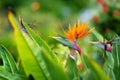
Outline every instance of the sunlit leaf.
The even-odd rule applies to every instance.
[[[49,54],[47,55],[50,55],[52,58],[54,60],[58,62],[59,62],[58,58],[56,56],[52,51],[45,41],[39,36],[34,33],[24,21],[23,24],[26,29],[31,37],[32,39],[33,37],[33,39],[38,45],[43,47],[47,50]]]
[[[32,43],[28,43],[32,50],[33,52],[34,50],[34,54],[43,72],[47,79],[48,80],[67,80],[67,74],[65,74],[65,71],[64,71],[62,63],[58,62],[58,60],[56,56],[53,56],[56,54],[52,53],[54,52],[50,53],[51,51],[48,50],[48,48],[50,47],[46,46],[45,41],[44,43],[42,39],[39,39],[39,38],[29,27],[25,25],[26,28],[29,34],[31,34],[30,37],[31,35],[32,39],[26,34],[24,34],[25,38],[26,38],[27,42],[31,42]]]
[[[9,12],[8,17],[9,21],[11,24],[14,30],[14,37],[16,41],[17,46],[20,59],[24,70],[27,76],[32,75],[35,79],[36,80],[40,80],[38,79],[45,80],[45,78],[39,66],[39,65],[36,60],[34,56],[32,51],[28,45],[24,37],[23,36],[23,35],[20,28],[21,27],[19,23],[17,21],[14,16],[11,12]]]

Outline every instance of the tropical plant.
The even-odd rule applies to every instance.
[[[79,23],[74,25],[76,26],[73,29],[69,25],[69,29],[68,33],[64,32],[67,37],[60,35],[57,37],[52,37],[53,39],[66,46],[69,48],[70,52],[65,60],[66,63],[64,64],[51,49],[49,45],[29,27],[29,25],[23,21],[24,20],[19,21],[15,18],[12,12],[8,12],[8,18],[10,23],[14,30],[14,36],[13,38],[15,39],[18,51],[18,56],[19,54],[20,61],[16,62],[13,57],[11,53],[2,45],[0,47],[0,54],[2,58],[3,62],[3,64],[0,68],[0,79],[17,80],[119,80],[120,72],[119,74],[120,67],[119,63],[120,59],[120,52],[119,47],[120,43],[120,39],[118,36],[112,37],[114,38],[110,41],[106,42],[99,42],[99,41],[96,43],[92,42],[92,44],[103,49],[104,53],[105,57],[104,55],[105,60],[102,65],[99,64],[91,57],[87,53],[83,51],[81,52],[82,49],[79,46],[79,45],[76,40],[78,38],[84,37],[85,36],[91,32],[94,36],[96,39],[101,40],[102,36],[93,28],[89,29],[91,30],[86,30],[89,25],[82,23],[82,27]],[[76,62],[81,61],[80,65]],[[76,55],[79,53],[81,55]]]

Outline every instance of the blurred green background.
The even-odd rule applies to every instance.
[[[8,21],[7,16],[8,11],[11,10],[13,11],[17,18],[21,15],[24,20],[24,21],[28,23],[33,30],[38,34],[46,41],[47,41],[50,46],[51,44],[51,48],[52,50],[53,48],[57,55],[57,52],[61,51],[61,53],[66,53],[66,51],[62,46],[57,44],[52,38],[51,40],[51,36],[57,36],[57,34],[62,34],[64,35],[61,29],[62,26],[66,31],[67,29],[68,24],[74,25],[73,24],[79,19],[82,21],[86,22],[90,22],[90,27],[95,27],[97,31],[103,35],[103,37],[109,40],[112,39],[112,38],[115,33],[120,34],[120,28],[119,30],[120,22],[120,1],[118,0],[74,0],[0,0],[0,44],[4,44],[11,53],[17,53],[17,51],[15,43],[13,36],[13,30]],[[85,49],[83,48],[85,51],[87,47],[87,49],[89,52],[93,52],[95,50],[95,46],[93,49],[92,45],[90,49],[88,45],[88,42],[91,40],[96,40],[91,36],[93,35],[89,35],[89,36],[80,40],[79,44],[83,47],[85,47]],[[58,56],[62,57],[59,54],[58,55]],[[85,44],[82,43],[84,42]],[[61,50],[62,48],[62,52]]]

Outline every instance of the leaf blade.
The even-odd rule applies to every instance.
[[[119,80],[120,79],[119,75],[120,77],[119,69],[120,71],[120,37],[119,36],[115,36],[112,42],[113,43],[113,47],[112,54],[114,61],[114,66],[113,70],[115,74],[116,80]]]
[[[76,61],[72,58],[70,57],[72,56],[68,55],[67,60],[66,67],[66,71],[69,76],[69,80],[80,80],[80,78],[77,67]]]
[[[11,72],[14,73],[18,73],[18,70],[15,62],[12,56],[8,51],[2,44],[0,47],[0,49],[1,55],[4,56],[3,59],[4,65],[6,70]],[[5,63],[5,61],[6,61],[6,62]]]
[[[26,29],[30,35],[33,39],[34,40],[36,41],[38,45],[44,47],[47,51],[48,49],[48,53],[51,55],[49,56],[53,56],[52,57],[55,61],[59,62],[58,58],[56,56],[51,50],[45,41],[40,37],[33,32],[25,22],[23,22],[23,24]]]
[[[91,70],[91,72],[92,76],[90,77],[93,77],[94,80],[99,80],[97,79],[102,80],[110,80],[109,76],[107,76],[98,64],[92,59],[87,56],[88,55],[83,54],[82,57],[83,58],[85,63],[83,64],[86,64],[87,68]]]
[[[47,45],[40,45],[39,43],[39,46],[36,40],[35,41],[33,36],[33,40],[32,38],[31,40],[32,34],[30,38],[28,35],[29,34],[24,34],[25,38],[26,38],[27,42],[31,42],[32,43],[28,43],[31,48],[34,52],[34,54],[37,60],[38,61],[41,68],[44,73],[45,77],[46,75],[47,80],[67,80],[67,76],[63,68],[62,63],[61,63],[57,61],[54,61],[57,59],[53,59],[52,55],[50,55],[55,53],[53,53],[49,54],[49,51],[45,48],[47,47],[43,47]],[[39,40],[40,42],[40,39]]]
[[[26,80],[26,77],[22,75],[18,74],[13,74],[4,70],[0,70],[0,77],[5,79],[6,80],[6,79],[9,80]]]
[[[10,11],[8,14],[9,23],[10,22],[14,30],[14,35],[16,42],[19,54],[21,61],[21,63],[27,76],[31,75],[37,80],[41,79],[44,80],[45,80],[44,76],[35,58],[33,55],[32,51],[25,40],[22,33],[20,29],[21,26],[20,25],[17,21],[14,16]]]

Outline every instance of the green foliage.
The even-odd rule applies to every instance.
[[[55,54],[51,51],[48,45],[39,37],[30,29],[28,25],[24,23],[24,25],[30,36],[31,38],[32,36],[33,42],[32,40],[27,42],[32,42],[35,44],[31,45],[30,45],[33,52],[35,49],[36,48],[38,52],[39,53],[36,52],[32,53],[36,56],[35,57],[37,60],[42,70],[42,71],[46,77],[47,79],[48,80],[67,80],[67,74],[66,76],[64,69],[63,71],[63,67],[62,65],[61,67],[62,63],[61,64]],[[33,46],[35,47],[32,47]]]
[[[93,42],[94,45],[102,49],[104,53],[103,54],[106,55],[102,58],[100,59],[104,59],[106,60],[102,63],[103,65],[98,64],[93,58],[94,58],[92,55],[92,58],[90,53],[88,56],[87,48],[84,48],[87,50],[82,52],[82,55],[77,56],[78,52],[76,50],[78,46],[77,47],[70,41],[65,37],[60,35],[58,36],[60,37],[53,37],[51,38],[62,44],[70,49],[70,53],[66,53],[68,54],[67,58],[63,60],[63,62],[60,61],[57,54],[51,48],[42,37],[37,34],[30,28],[28,24],[23,21],[19,22],[18,21],[11,12],[9,12],[8,17],[10,23],[14,30],[13,32],[14,34],[13,38],[15,39],[16,44],[18,52],[18,57],[19,59],[15,61],[13,57],[14,54],[11,54],[4,46],[0,46],[0,55],[2,59],[3,63],[3,65],[0,65],[0,79],[7,80],[5,79],[16,80],[29,80],[33,79],[38,80],[99,80],[119,80],[120,72],[119,74],[120,68],[120,43],[120,38],[119,36],[115,36],[111,42],[112,43],[104,42],[100,43],[98,42],[104,39],[102,38],[104,37],[95,30],[92,33],[94,37],[94,40],[98,41],[97,43],[95,43]],[[109,45],[112,44],[112,52],[109,50],[107,46]],[[83,65],[81,70],[79,69],[78,64],[79,62]],[[74,57],[77,59],[73,59],[72,55],[72,50],[74,50],[73,52],[77,57]],[[97,50],[96,51],[98,55],[102,53],[97,52]],[[59,51],[58,54],[61,54]],[[93,55],[96,54],[96,53],[93,53]],[[65,56],[65,52],[64,55],[62,56]],[[18,64],[20,65],[15,65]],[[20,62],[19,60],[20,58]]]
[[[67,38],[63,38],[65,37],[60,35],[59,37],[52,37],[53,39],[62,44],[65,46],[67,46],[76,50],[77,49]]]
[[[34,33],[27,24],[23,22],[23,24],[27,31],[34,41],[36,41],[37,44],[41,47],[41,46],[44,47],[53,59],[54,60],[58,62],[58,60],[56,56],[51,50],[47,44],[44,40],[41,39],[43,38],[41,38]]]
[[[92,20],[94,24],[95,26],[96,24],[96,28],[105,38],[110,39],[116,34],[114,33],[120,34],[120,30],[118,28],[119,24],[120,26],[119,20],[120,22],[120,14],[119,13],[120,7],[116,6],[119,5],[119,0],[117,1],[111,1],[107,0],[103,1],[96,0],[96,4],[99,5],[99,8],[97,12],[96,13],[98,14],[95,14]]]
[[[18,73],[18,70],[15,62],[11,54],[6,50],[4,46],[0,46],[0,54],[3,60],[3,62],[5,70],[6,70],[12,73]]]
[[[18,74],[14,74],[9,72],[5,70],[0,70],[0,79],[3,80],[26,80],[26,77],[24,75]]]
[[[103,69],[106,73],[108,75],[109,75],[112,80],[116,80],[115,77],[115,75],[113,71],[114,65],[114,60],[112,54],[112,53],[106,51],[107,58],[104,64]]]
[[[29,75],[32,75],[35,79],[39,79],[40,78],[44,80],[45,80],[45,78],[39,66],[39,65],[36,60],[34,56],[33,57],[33,53],[29,46],[25,40],[25,39],[20,29],[20,25],[17,21],[12,13],[10,12],[8,16],[9,20],[11,23],[14,29],[14,35],[16,42],[18,50],[19,56],[21,60],[21,63],[25,72],[28,78]]]
[[[0,46],[0,54],[3,60],[3,62],[4,68],[2,69],[0,69],[0,79],[4,79],[2,80],[7,79],[16,80],[17,79],[18,80],[22,80],[27,78],[24,76],[25,75],[19,74],[18,69],[16,65],[15,61],[12,56],[6,49],[4,46]]]
[[[65,68],[66,66],[66,71],[69,76],[69,80],[81,80],[79,74],[79,73],[75,59],[74,60],[71,56],[70,58],[70,55],[68,55],[67,62]]]
[[[87,55],[83,54],[82,57],[82,59],[85,65],[86,69],[87,71],[88,69],[88,74],[90,69],[90,75],[93,80],[99,80],[97,79],[102,80],[110,80],[109,76],[107,76],[100,66],[100,65],[97,64],[93,59],[88,57]],[[88,78],[88,80],[89,80],[89,79]]]
[[[13,13],[9,13],[9,15],[8,16],[11,23],[13,25],[14,31],[15,36],[19,53],[19,54],[23,68],[27,76],[32,75],[35,80],[40,80],[38,79],[45,80],[43,79],[52,80],[67,80],[67,74],[65,74],[65,71],[64,71],[62,66],[60,65],[63,63],[58,62],[58,60],[54,53],[51,51],[47,44],[32,31],[27,24],[24,23],[24,25],[28,33],[32,39],[31,41],[26,41],[26,39],[28,40],[27,38],[31,39],[30,38],[26,36],[28,35],[25,36],[25,32],[23,32],[20,30],[20,26],[18,25],[20,25],[16,20],[12,14]],[[34,52],[35,48],[39,49],[38,50],[38,54],[35,50]],[[34,43],[33,45],[32,44],[31,46],[29,42]],[[31,47],[34,45],[35,46],[37,47]],[[54,73],[56,73],[56,77],[55,75]]]
[[[115,36],[113,40],[113,49],[112,54],[114,61],[114,66],[113,70],[115,74],[116,80],[119,80],[120,79],[119,75],[120,77],[120,72],[119,74],[120,68],[120,37],[119,36]]]

